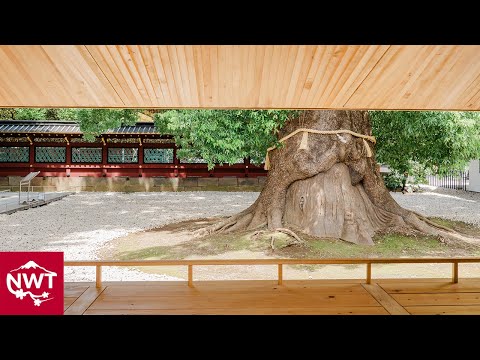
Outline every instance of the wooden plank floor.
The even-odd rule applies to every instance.
[[[368,285],[359,280],[285,280],[282,286],[273,281],[196,281],[193,288],[188,287],[186,282],[105,282],[101,289],[96,289],[94,283],[65,283],[65,313],[70,315],[143,314],[356,314],[400,315],[417,314],[480,314],[480,279],[461,279],[458,284],[453,284],[444,279],[381,279]]]

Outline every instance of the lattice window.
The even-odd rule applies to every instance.
[[[41,137],[35,137],[34,140],[34,142],[48,142],[53,143],[51,142],[62,143],[66,143],[65,139],[63,138],[57,138],[47,137],[49,138]]]
[[[148,138],[143,140],[144,143],[162,143],[160,144],[169,143],[175,143],[175,140],[173,139],[148,139]]]
[[[27,147],[0,147],[0,162],[17,163],[21,163],[23,162],[28,163],[29,161],[29,148]]]
[[[173,163],[173,149],[169,148],[145,148],[144,151],[144,163]]]
[[[189,158],[187,159],[185,158],[180,161],[182,163],[193,163],[204,164],[208,163],[203,159],[199,158]]]
[[[37,146],[39,147],[35,147],[35,162],[40,163],[64,163],[66,160],[66,147],[43,147]]]
[[[108,138],[106,139],[107,143],[137,143],[138,145],[139,141],[138,138]]]
[[[102,148],[79,147],[72,147],[72,163],[102,163]]]
[[[138,148],[109,148],[108,151],[108,162],[111,163],[138,163]]]
[[[208,162],[201,158],[189,158],[187,159],[181,159],[180,163],[198,164],[205,164]],[[244,164],[244,159],[242,158],[238,158],[234,164]],[[229,165],[226,163],[224,163],[224,165]]]

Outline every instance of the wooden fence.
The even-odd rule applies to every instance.
[[[109,266],[128,266],[132,267],[147,266],[188,266],[188,286],[193,287],[193,266],[209,266],[232,265],[276,265],[278,268],[278,283],[280,286],[283,282],[283,265],[299,265],[303,264],[326,265],[337,265],[360,264],[366,265],[366,283],[370,285],[372,277],[372,264],[405,264],[448,263],[452,264],[452,283],[458,283],[459,274],[458,263],[480,263],[480,258],[378,258],[374,259],[360,258],[349,259],[343,258],[341,259],[236,259],[214,260],[149,260],[127,261],[65,261],[64,266],[84,266],[96,268],[96,288],[102,287],[102,267]]]

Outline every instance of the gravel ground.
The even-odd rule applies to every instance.
[[[254,202],[259,193],[253,192],[201,192],[129,193],[94,193],[86,192],[73,195],[45,206],[15,213],[11,215],[0,215],[0,251],[64,251],[66,260],[87,260],[98,259],[96,251],[112,239],[136,232],[183,220],[207,217],[231,215],[244,209]],[[394,198],[403,206],[429,216],[435,216],[472,223],[480,226],[480,193],[475,193],[426,187],[426,192],[409,194],[393,193]],[[146,274],[138,271],[124,268],[106,267],[103,272],[103,279],[107,281],[128,280],[177,280],[176,278],[163,275]],[[65,281],[94,281],[94,268],[69,268],[65,272]]]
[[[433,187],[435,186],[421,185],[424,192],[404,194],[400,193],[392,193],[393,197],[401,206],[427,216],[434,216],[452,220],[456,220],[480,226],[480,193]]]
[[[17,212],[11,215],[0,215],[0,251],[63,251],[65,260],[87,260],[98,259],[96,251],[113,239],[130,233],[157,227],[169,223],[181,220],[234,214],[248,207],[257,197],[259,193],[245,192],[198,192],[132,193],[128,194],[120,193],[85,192],[70,196],[45,206]],[[167,276],[151,275],[125,268],[105,267],[103,271],[103,281],[133,280],[177,280],[177,278]],[[65,272],[65,281],[94,281],[94,267],[66,267]]]

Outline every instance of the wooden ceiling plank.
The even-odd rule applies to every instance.
[[[285,73],[283,77],[281,93],[281,97],[279,99],[279,103],[283,105],[280,106],[285,106],[287,102],[287,97],[291,82],[292,78],[293,70],[295,66],[298,53],[299,49],[297,46],[293,46],[289,45],[288,55],[287,62],[285,69]]]
[[[168,106],[173,108],[182,106],[182,104],[176,82],[175,82],[173,66],[172,65],[172,61],[170,58],[170,52],[168,51],[168,47],[164,46],[158,46],[161,62],[164,70],[171,100],[172,100],[171,106]]]
[[[255,47],[254,50],[255,67],[254,72],[254,89],[252,97],[250,98],[252,107],[260,107],[260,95],[263,72],[266,49],[266,47]]]
[[[149,103],[155,106],[163,105],[159,101],[156,89],[158,87],[154,84],[159,80],[154,77],[151,71],[153,67],[153,63],[147,48],[143,46],[132,45],[128,46],[130,54],[133,60],[133,64],[137,70],[137,71],[147,93],[149,99]]]
[[[273,106],[274,95],[276,86],[278,81],[279,73],[278,71],[281,58],[282,45],[274,45],[272,51],[272,60],[268,74],[268,89],[267,93],[266,106],[269,107]]]
[[[205,98],[205,104],[207,107],[212,106],[213,102],[212,87],[211,64],[210,57],[211,53],[210,46],[203,46],[201,51],[202,57],[201,68],[202,66],[204,84],[203,82]]]
[[[466,46],[464,47],[460,47],[458,52],[459,60],[453,67],[452,71],[448,72],[444,72],[445,76],[440,79],[440,75],[438,82],[445,84],[449,83],[453,85],[447,90],[443,91],[439,90],[440,86],[436,86],[431,92],[433,96],[446,104],[446,106],[452,106],[463,107],[465,100],[469,98],[471,94],[467,92],[471,86],[475,81],[480,73],[480,54],[475,47]],[[426,99],[426,105],[428,106],[432,103],[432,99]]]
[[[62,77],[65,81],[64,86],[68,78],[74,79],[72,86],[64,87],[65,91],[73,96],[76,102],[85,97],[95,99],[94,106],[100,106],[104,103],[114,103],[121,106],[125,105],[112,83],[109,80],[85,46],[79,45],[67,49],[72,50],[63,54],[63,47],[55,49],[54,53],[62,55],[66,65],[65,70],[69,73],[62,73]],[[77,87],[79,87],[76,93],[72,94],[70,89]],[[53,60],[54,63],[58,64],[62,61]],[[48,48],[43,47],[44,51]]]
[[[218,63],[217,68],[218,84],[219,90],[218,88],[219,103],[223,106],[231,106],[231,103],[227,95],[227,80],[226,67],[227,55],[226,50],[227,50],[226,46],[218,46],[217,49],[217,59]]]
[[[346,108],[355,108],[363,106],[366,108],[378,109],[378,99],[380,98],[385,86],[390,87],[396,82],[395,69],[391,64],[396,62],[396,59],[401,56],[401,48],[393,46],[386,51],[384,55],[374,67],[361,84],[355,91],[345,105]]]
[[[91,45],[86,45],[85,47],[98,66],[109,82],[113,87],[120,98],[123,104],[128,105],[132,96],[133,96],[128,86],[126,86],[125,82],[119,72],[113,72],[109,65],[114,61],[110,54],[107,47],[103,46]]]
[[[192,106],[192,97],[188,72],[186,68],[186,62],[185,55],[184,46],[180,45],[173,45],[168,47],[172,50],[172,54],[176,54],[174,64],[175,74],[177,74],[175,77],[177,84],[181,84],[180,85],[183,101],[183,106]]]
[[[233,91],[233,45],[225,45],[223,51],[224,60],[221,71],[221,78],[225,88],[225,92],[223,96],[224,100],[225,105],[230,107],[234,105],[233,96],[234,98]]]
[[[311,101],[309,106],[317,106],[320,102],[322,96],[328,83],[329,73],[330,69],[329,65],[335,46],[325,46],[318,66],[317,74],[312,85],[312,89],[314,86],[314,97]]]
[[[141,46],[139,50],[142,58],[149,58],[148,66],[145,67],[148,73],[149,78],[155,94],[155,101],[151,101],[160,106],[165,106],[166,104],[165,98],[162,87],[160,83],[161,81],[157,69],[158,64],[156,64],[155,56],[156,52],[155,51],[154,46],[148,45],[150,46]]]
[[[295,59],[295,63],[289,83],[288,91],[286,96],[285,105],[288,107],[292,107],[293,103],[293,99],[295,95],[295,90],[298,83],[302,65],[303,60],[305,56],[306,48],[308,48],[304,45],[300,45],[298,49]]]
[[[284,89],[284,84],[285,74],[287,66],[289,56],[289,52],[291,47],[287,45],[281,46],[281,51],[279,56],[280,60],[278,68],[276,72],[276,78],[272,95],[272,107],[282,107],[282,103],[281,99],[286,89]]]
[[[239,97],[239,101],[238,105],[248,103],[248,99],[254,99],[255,93],[255,83],[256,65],[255,46],[248,45],[250,46],[243,46],[244,51],[241,51],[240,47],[235,47],[238,51],[238,55],[235,55],[242,58],[240,70],[242,69],[241,83],[238,85]],[[246,69],[246,73],[242,70]],[[244,86],[240,85],[244,83]]]
[[[169,87],[167,81],[166,75],[161,58],[160,51],[158,46],[152,45],[150,48],[150,52],[152,56],[152,60],[154,65],[157,77],[159,81],[160,88],[162,92],[165,103],[165,107],[173,103],[171,96]]]
[[[190,102],[191,106],[195,107],[199,107],[199,96],[198,91],[197,78],[195,70],[194,56],[193,51],[193,47],[189,46],[184,47],[186,63],[185,65],[186,69],[186,73],[189,80],[190,94]]]
[[[182,107],[235,108],[320,108],[440,110],[480,110],[480,46],[442,45],[338,45],[317,46],[293,45],[204,45],[153,46],[143,45],[122,46],[106,45],[46,45],[20,46],[0,45],[0,106],[57,107],[147,107],[177,108]]]
[[[249,86],[248,79],[248,50],[246,49],[242,50],[239,45],[235,45],[230,47],[230,53],[231,59],[230,64],[231,68],[226,70],[230,72],[231,84],[231,89],[230,93],[231,99],[231,105],[234,107],[238,107],[242,103],[244,103],[247,95]]]
[[[357,66],[359,62],[362,58],[360,48],[360,46],[347,46],[341,58],[340,62],[336,68],[332,76],[332,80],[329,84],[322,96],[320,101],[328,107],[332,106],[332,104],[337,96],[343,96],[343,92],[349,88],[345,84],[351,74],[353,69]]]
[[[321,61],[323,57],[326,48],[322,46],[317,46],[314,48],[314,52],[312,56],[312,61],[309,67],[305,81],[302,89],[300,98],[299,103],[305,105],[309,103],[308,98],[315,94],[316,90],[313,86],[313,84],[317,76],[320,66]]]
[[[263,108],[268,107],[268,94],[269,86],[268,81],[270,73],[274,47],[271,45],[267,45],[265,48],[264,59],[263,57],[262,76],[260,82],[260,88],[259,101],[258,105]]]
[[[35,77],[34,81],[41,86],[43,96],[37,104],[45,101],[50,104],[55,104],[57,99],[62,99],[67,103],[73,105],[77,105],[77,99],[80,100],[87,101],[83,97],[83,92],[78,92],[78,76],[75,80],[68,77],[74,87],[69,91],[65,89],[66,81],[60,70],[64,70],[67,65],[62,61],[54,61],[45,50],[42,46],[37,46],[29,48],[24,46],[16,48],[16,52],[24,54],[21,56],[25,59],[29,57],[37,57],[41,59],[43,65],[41,68],[37,68],[36,64],[27,64],[30,74]],[[92,99],[87,100],[91,105],[95,105],[96,101]],[[61,59],[61,55],[56,57]],[[74,98],[75,94],[79,97]],[[57,49],[61,52],[63,49]]]
[[[194,59],[195,73],[197,81],[197,90],[198,102],[199,106],[206,106],[205,98],[204,85],[203,73],[202,52],[202,46],[193,46],[193,53]]]
[[[367,46],[359,46],[358,50],[351,62],[347,77],[342,85],[342,91],[336,93],[332,93],[328,100],[327,100],[331,106],[339,107],[343,107],[353,93],[359,86],[388,48],[388,46],[380,45],[369,45]],[[310,106],[314,105],[310,102]]]
[[[428,96],[426,93],[428,83],[432,80],[430,75],[434,72],[433,68],[439,63],[441,62],[441,58],[436,55],[440,48],[436,46],[424,46],[418,53],[411,61],[409,58],[409,66],[405,68],[405,73],[402,77],[400,82],[387,93],[390,98],[393,94],[397,94],[398,98],[395,102],[412,102],[418,97],[424,98]],[[405,74],[410,75],[412,76],[405,77]],[[417,91],[421,88],[421,92]],[[422,83],[422,86],[417,86]]]
[[[313,55],[316,49],[316,46],[311,46],[307,46],[305,55],[302,61],[302,65],[299,76],[298,81],[296,85],[295,93],[292,104],[293,106],[303,108],[305,104],[301,104],[300,101],[301,96],[305,88],[305,84],[307,79],[308,71],[313,61]]]
[[[34,83],[29,94],[30,99],[40,99],[42,96],[41,90],[33,80],[30,74],[24,67],[23,63],[9,47],[0,47],[0,64],[3,64],[0,68],[0,87],[5,91],[3,92],[9,95],[3,96],[9,101],[3,106],[12,106],[15,104],[22,107],[25,103],[21,96],[23,92],[22,85],[29,83]]]
[[[286,50],[288,52],[288,45],[274,45],[274,61],[272,65],[272,73],[269,75],[271,76],[269,93],[270,97],[269,102],[270,102],[270,106],[274,107],[279,106],[278,99],[280,92],[278,88],[282,86],[283,74],[284,76],[283,69],[285,66],[286,59],[281,55],[285,55]]]
[[[144,65],[137,63],[134,57],[136,53],[131,46],[123,45],[118,45],[117,49],[122,59],[124,64],[132,79],[141,96],[142,100],[141,106],[153,106],[150,102],[150,97],[145,83],[140,73],[141,72],[140,68]]]
[[[212,92],[212,101],[215,107],[219,107],[223,106],[219,96],[219,87],[218,66],[219,62],[218,59],[218,47],[217,45],[209,47],[210,53],[210,66],[211,66],[210,70],[212,86],[211,88]]]
[[[117,75],[117,79],[122,82],[129,91],[132,95],[129,102],[129,106],[135,106],[135,104],[142,107],[144,102],[143,97],[138,88],[122,56],[118,45],[106,45],[106,48],[113,61],[112,63],[107,63],[113,73],[121,74],[121,76]]]

